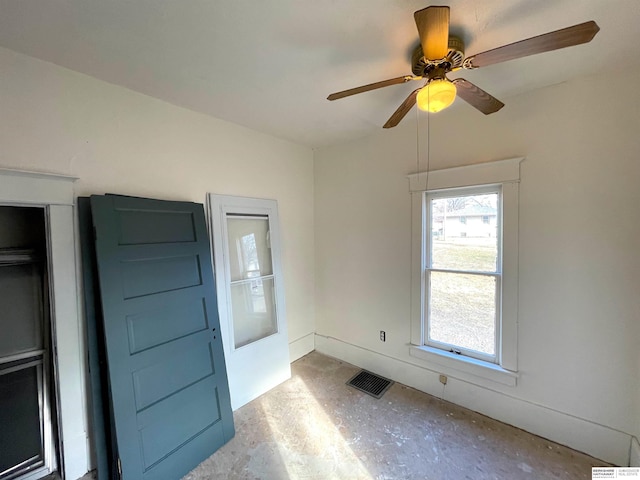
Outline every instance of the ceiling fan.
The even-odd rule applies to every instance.
[[[328,100],[334,100],[380,88],[416,80],[426,80],[425,84],[411,93],[385,123],[384,128],[395,127],[417,103],[419,108],[426,111],[437,112],[451,105],[457,95],[484,114],[491,114],[501,109],[505,104],[467,80],[460,78],[449,80],[446,74],[462,69],[474,69],[531,55],[587,43],[598,33],[599,27],[594,21],[590,21],[520,41],[470,56],[464,58],[464,43],[460,38],[449,35],[449,25],[450,11],[448,6],[431,6],[415,12],[414,16],[421,42],[412,53],[412,75],[403,76],[366,85],[334,93],[328,96]]]

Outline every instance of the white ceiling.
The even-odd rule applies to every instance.
[[[427,1],[401,0],[0,0],[0,45],[172,103],[310,147],[326,146],[373,133],[383,124],[416,84],[398,85],[331,102],[325,99],[329,93],[410,73],[410,53],[418,42],[413,12],[431,4]],[[602,28],[591,43],[471,71],[462,71],[462,75],[506,103],[511,96],[582,75],[640,65],[639,0],[447,0],[434,3],[451,6],[451,32],[464,38],[467,55],[593,19]],[[482,115],[458,99],[452,108],[464,108],[482,122]]]

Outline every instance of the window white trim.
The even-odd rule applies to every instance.
[[[461,365],[474,365],[464,371],[488,379],[487,375],[479,372],[501,372],[512,378],[507,372],[517,372],[518,259],[518,229],[520,163],[524,157],[510,159],[467,166],[417,173],[408,176],[410,193],[412,198],[412,230],[411,237],[412,251],[411,276],[411,354],[426,361],[440,364],[444,363],[454,369],[462,369]],[[498,344],[499,354],[499,365],[474,359],[470,363],[468,357],[455,356],[424,345],[425,334],[424,330],[425,280],[424,268],[425,262],[424,242],[426,213],[426,191],[497,184],[502,186],[503,255],[502,260],[502,304],[500,336]],[[494,380],[495,375],[491,373],[489,377]]]
[[[442,373],[455,377],[457,372],[460,372],[478,377],[498,383],[510,386],[516,386],[517,373],[503,368],[497,364],[488,362],[465,356],[461,356],[439,349],[427,346],[410,346],[410,355],[416,358],[439,366],[436,370]]]
[[[519,157],[499,161],[482,163],[471,165],[411,174],[407,176],[409,180],[409,189],[411,193],[433,190],[490,184],[495,184],[507,182],[520,182],[520,171],[519,164],[525,157]],[[428,178],[428,185],[425,184]]]

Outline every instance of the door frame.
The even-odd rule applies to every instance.
[[[42,349],[33,351],[16,354],[9,362],[31,358],[26,368],[37,367],[37,377],[38,401],[41,423],[42,455],[42,465],[35,467],[31,465],[20,474],[13,473],[17,480],[33,480],[41,478],[58,470],[60,453],[59,428],[60,420],[58,415],[57,384],[55,380],[57,376],[54,366],[54,345],[52,337],[53,326],[51,316],[51,283],[48,259],[50,255],[48,244],[49,233],[48,208],[42,205],[19,203],[20,204],[0,202],[0,208],[27,208],[41,211],[46,245],[45,260],[42,264],[42,282],[39,287],[40,293],[40,309],[42,313],[41,337],[43,342]],[[7,374],[20,369],[19,366],[5,370]],[[35,359],[42,356],[40,361]]]
[[[48,266],[50,285],[50,317],[53,354],[54,388],[56,392],[58,420],[58,449],[60,461],[58,469],[64,480],[74,480],[88,472],[89,460],[87,444],[87,426],[85,396],[85,371],[83,330],[78,313],[80,298],[78,292],[75,231],[75,212],[73,184],[77,178],[71,176],[41,172],[6,169],[0,167],[0,203],[4,205],[44,207],[48,246]]]

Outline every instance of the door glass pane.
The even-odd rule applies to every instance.
[[[246,279],[259,277],[273,274],[270,242],[268,217],[260,218],[247,218],[229,215],[227,220],[229,251],[230,275],[231,282]]]
[[[430,272],[429,319],[428,335],[430,340],[458,346],[490,355],[495,355],[496,296],[496,278],[492,276],[478,275],[472,275],[444,272]]]
[[[497,266],[498,244],[497,231],[498,197],[497,193],[431,199],[430,204],[431,232],[432,236],[431,249],[431,268],[441,269],[492,272],[496,271]]]
[[[6,265],[0,266],[0,305],[2,309],[0,316],[0,332],[11,332],[0,336],[0,357],[43,348],[41,298],[41,278],[38,266],[34,264],[23,264],[21,265]]]
[[[267,279],[259,279],[233,284],[231,286],[232,313],[233,317],[235,347],[238,348],[278,332],[274,299],[274,281],[272,277]]]
[[[41,366],[32,366],[5,374],[0,370],[0,433],[0,478],[10,470],[21,470],[42,461],[42,446],[40,413],[38,400],[39,396],[39,387],[38,370]]]

